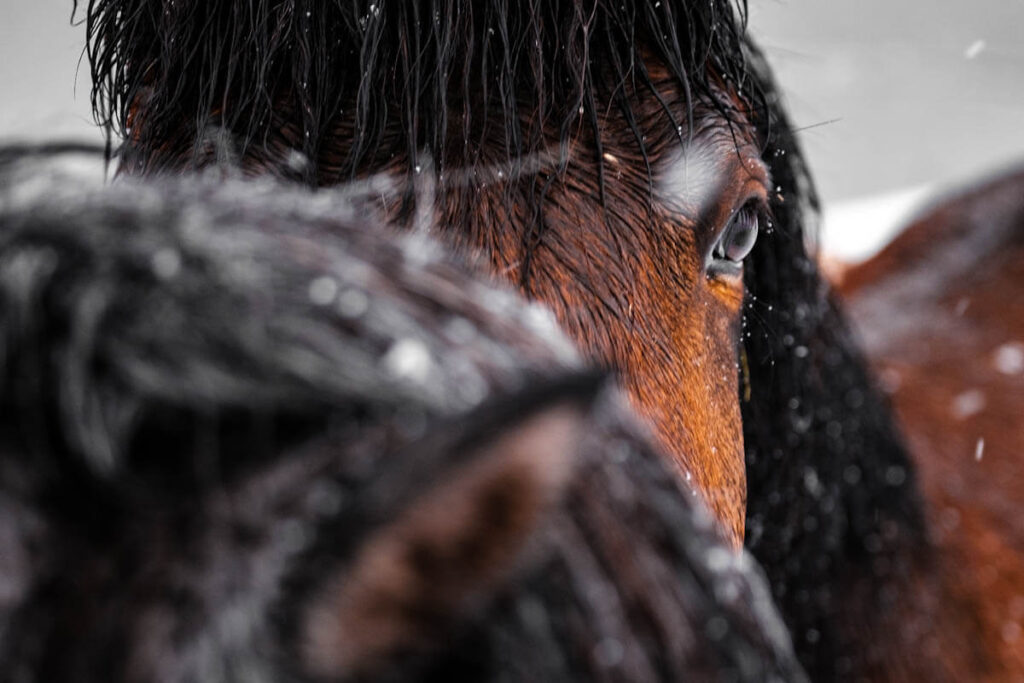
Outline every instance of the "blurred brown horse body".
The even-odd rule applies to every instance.
[[[894,626],[879,643],[891,651],[877,653],[888,672],[899,671],[897,651],[912,647],[956,680],[1024,681],[1024,340],[1024,170],[1016,170],[929,209],[877,256],[847,272],[840,287],[873,363],[891,397],[919,472],[933,547],[931,553],[916,560],[911,586],[904,586]],[[920,668],[902,669],[902,679],[920,676]]]

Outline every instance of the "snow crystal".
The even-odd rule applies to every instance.
[[[351,319],[359,318],[368,311],[369,304],[369,300],[366,294],[358,289],[351,288],[346,290],[338,297],[337,306],[337,310],[343,317]]]
[[[177,249],[171,248],[164,248],[159,250],[153,255],[151,265],[156,276],[162,280],[169,280],[177,275],[181,266],[181,256]]]
[[[708,551],[706,560],[708,567],[711,571],[716,573],[723,572],[731,566],[733,553],[723,548],[713,548]]]
[[[906,471],[903,467],[897,466],[889,466],[885,472],[885,480],[887,485],[895,487],[904,483],[906,479]]]
[[[396,378],[411,380],[418,383],[424,383],[428,378],[433,360],[428,349],[420,340],[408,338],[396,341],[383,358],[382,362],[387,371]]]
[[[965,49],[964,56],[966,59],[970,60],[974,59],[984,51],[986,47],[986,40],[978,39],[973,42]]]
[[[955,417],[962,420],[972,416],[982,411],[985,407],[987,402],[983,393],[976,389],[971,389],[958,394],[953,400],[951,409]]]
[[[309,157],[304,154],[300,151],[295,149],[289,149],[287,155],[284,161],[290,170],[296,173],[302,173],[311,167]]]
[[[997,348],[993,355],[993,364],[996,370],[1005,375],[1012,375],[1019,374],[1024,371],[1024,343],[1014,341],[1004,344]]]
[[[310,283],[308,294],[309,298],[315,305],[324,306],[333,302],[338,290],[337,284],[333,278],[323,276],[315,279]]]
[[[818,498],[822,495],[824,488],[815,470],[811,468],[806,468],[804,474],[804,484],[805,488],[813,497]]]

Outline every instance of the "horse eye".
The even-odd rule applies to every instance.
[[[729,261],[736,264],[741,263],[752,250],[757,239],[759,228],[759,213],[757,208],[752,202],[747,204],[736,213],[729,225],[723,232],[713,252],[714,259]]]

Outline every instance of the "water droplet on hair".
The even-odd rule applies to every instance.
[[[886,484],[893,487],[899,486],[905,482],[906,478],[906,471],[903,467],[897,466],[890,466],[886,469],[884,477]]]
[[[818,498],[822,495],[824,488],[815,470],[811,468],[807,468],[804,473],[804,487],[813,497]]]
[[[382,359],[383,364],[388,373],[397,378],[409,380],[419,383],[425,382],[429,377],[432,360],[430,353],[424,343],[416,339],[408,338],[396,341]]]
[[[307,156],[298,150],[291,149],[288,153],[285,162],[290,170],[297,173],[305,171],[309,168],[309,160]]]
[[[1015,375],[1024,372],[1024,343],[1014,341],[1004,344],[997,348],[993,355],[993,365],[998,372],[1007,375]]]
[[[710,570],[717,573],[722,572],[729,568],[732,562],[732,553],[724,548],[711,548],[707,554],[707,565]]]
[[[987,402],[984,394],[980,391],[976,389],[970,389],[959,394],[953,399],[951,411],[955,417],[962,420],[972,416],[982,411],[985,407]]]
[[[338,297],[337,308],[339,314],[346,318],[353,319],[360,317],[368,310],[369,302],[367,295],[363,292],[357,289],[347,289]]]
[[[179,250],[172,248],[162,248],[153,255],[151,263],[153,271],[158,278],[162,280],[167,280],[176,276],[180,270],[181,266],[181,256]]]
[[[333,278],[326,276],[321,276],[312,281],[309,287],[308,295],[311,302],[319,306],[324,306],[333,302],[338,290],[337,284]]]

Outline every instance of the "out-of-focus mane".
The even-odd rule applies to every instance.
[[[0,152],[0,650],[0,680],[35,682],[329,680],[450,681],[674,681],[690,676],[741,681],[805,680],[755,564],[723,545],[709,518],[650,445],[599,372],[587,370],[545,310],[480,277],[429,239],[382,230],[345,190],[314,193],[265,181],[246,183],[218,176],[124,181],[102,189],[10,161],[20,155]]]

